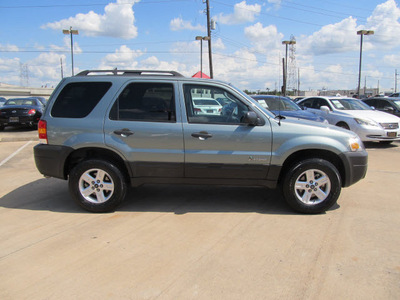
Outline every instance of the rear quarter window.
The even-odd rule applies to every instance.
[[[91,112],[112,85],[111,82],[78,82],[76,83],[71,83],[66,85],[60,93],[54,103],[51,112],[52,117],[68,118],[84,118]]]

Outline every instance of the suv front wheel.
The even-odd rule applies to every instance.
[[[306,159],[294,165],[287,171],[283,181],[282,189],[286,200],[289,205],[298,212],[307,213],[320,213],[325,211],[335,204],[341,192],[341,178],[337,169],[334,165],[327,161],[322,159],[317,159]]]
[[[73,168],[69,175],[69,191],[74,200],[83,208],[91,212],[106,212],[113,211],[124,200],[127,188],[125,179],[121,171],[114,165],[108,162],[101,160],[88,160],[80,163]]]

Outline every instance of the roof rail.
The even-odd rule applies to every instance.
[[[81,72],[74,76],[81,76],[96,75],[94,74],[101,75],[109,75],[130,76],[165,76],[184,77],[183,75],[175,71],[171,71],[149,70],[119,70],[115,68],[116,69],[108,70],[86,70]]]

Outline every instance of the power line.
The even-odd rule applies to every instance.
[[[68,4],[63,4],[41,5],[26,5],[4,6],[0,6],[0,9],[25,9],[30,8],[28,9],[35,8],[55,8],[76,7],[81,7],[102,6],[106,6],[111,3],[109,2],[105,3],[90,3]],[[134,3],[137,4],[167,4],[171,2],[183,2],[186,0],[160,0],[156,1],[150,1]],[[112,3],[112,4],[120,6],[125,5],[133,5],[133,3],[131,2],[127,2],[123,3]]]

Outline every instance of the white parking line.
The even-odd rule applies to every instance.
[[[0,162],[0,168],[3,165],[16,155],[26,147],[33,142],[31,141],[28,142],[22,146],[9,156],[7,158]]]

